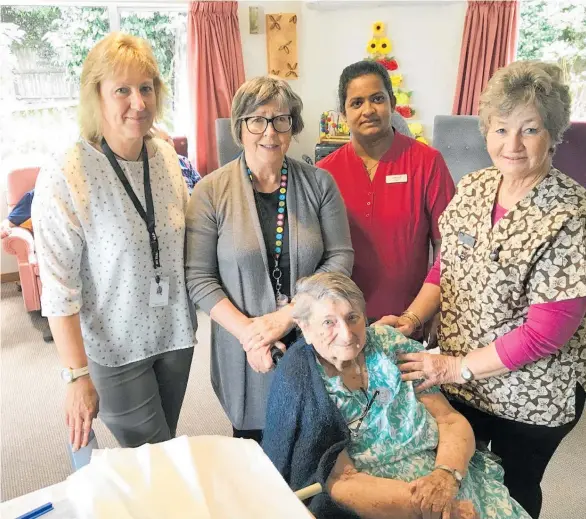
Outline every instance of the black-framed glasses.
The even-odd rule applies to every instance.
[[[287,133],[292,127],[293,120],[291,114],[282,114],[284,115],[279,115],[272,118],[268,118],[261,116],[256,116],[242,117],[241,119],[245,121],[248,131],[253,134],[261,134],[265,132],[270,122],[277,133]]]
[[[368,414],[371,408],[379,394],[381,390],[376,390],[370,399],[367,398],[367,402],[364,410],[359,417],[356,418],[347,423],[347,425],[352,435],[358,435],[364,420]],[[362,392],[366,397],[366,391],[361,387]]]

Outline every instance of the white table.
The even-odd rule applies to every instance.
[[[66,483],[62,482],[19,497],[9,501],[0,504],[0,517],[3,519],[14,519],[32,510],[49,502],[56,508],[42,516],[42,519],[78,519],[74,511],[66,500]]]

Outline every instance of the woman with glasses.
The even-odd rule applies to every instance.
[[[353,258],[348,222],[343,202],[333,179],[327,172],[286,156],[292,137],[300,133],[303,128],[301,100],[285,81],[271,77],[258,77],[247,82],[237,91],[232,104],[232,131],[234,139],[244,149],[240,157],[205,177],[194,189],[187,214],[186,280],[191,300],[212,317],[212,385],[233,426],[234,436],[260,440],[264,425],[267,394],[272,377],[268,373],[273,367],[271,348],[285,349],[295,338],[290,300],[297,280],[318,271],[351,273]]]
[[[279,363],[269,395],[263,449],[294,491],[319,481],[325,491],[313,499],[309,506],[316,518],[424,518],[445,519],[478,517],[485,518],[530,518],[519,504],[511,498],[502,482],[503,472],[499,465],[482,453],[475,451],[473,431],[465,418],[453,409],[438,389],[416,393],[412,382],[403,382],[397,363],[397,354],[421,351],[422,346],[388,326],[366,326],[366,304],[363,294],[352,280],[340,273],[319,273],[298,281],[292,316],[303,333],[304,340],[296,343]]]

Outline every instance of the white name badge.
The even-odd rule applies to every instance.
[[[149,307],[159,307],[166,306],[169,301],[169,277],[164,277],[160,276],[158,284],[156,278],[151,279],[150,288]]]
[[[388,184],[401,183],[406,183],[408,179],[407,174],[398,174],[396,175],[387,175],[386,178],[386,183]]]

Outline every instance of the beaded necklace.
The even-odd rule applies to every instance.
[[[289,303],[289,298],[281,292],[282,284],[281,285],[282,272],[279,266],[279,262],[282,251],[286,213],[286,197],[288,181],[288,164],[284,158],[281,170],[279,193],[279,198],[276,221],[275,240],[275,244],[273,251],[274,266],[271,275],[275,281],[275,285],[276,295],[275,293],[277,307],[281,308],[285,306]],[[253,191],[256,198],[256,190],[254,186],[254,181],[252,173],[247,165],[246,170],[252,185]]]

